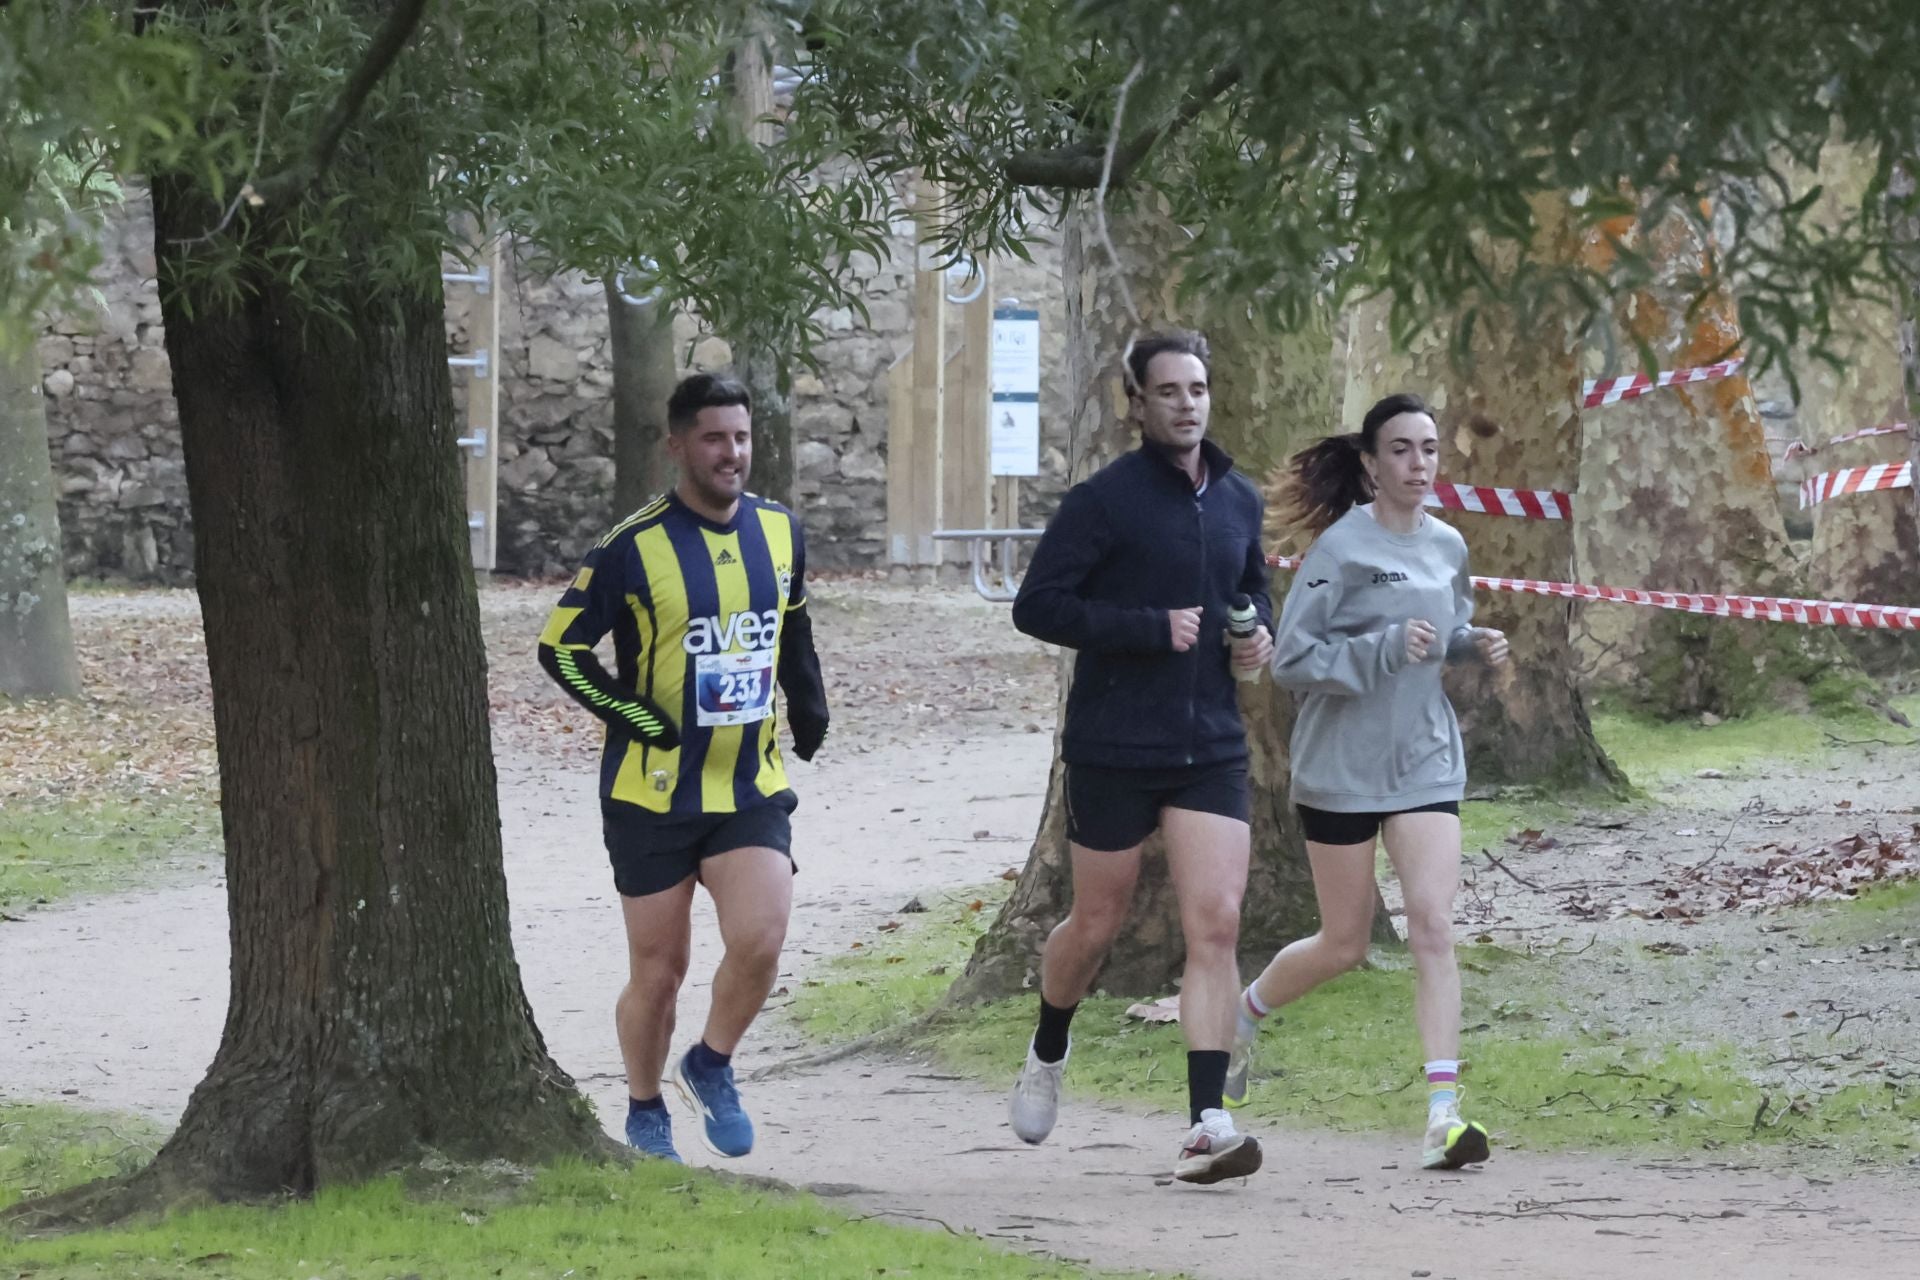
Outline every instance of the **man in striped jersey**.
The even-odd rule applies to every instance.
[[[669,401],[669,450],[680,476],[676,487],[622,522],[589,552],[539,639],[540,664],[569,694],[608,725],[600,777],[603,830],[624,915],[631,973],[615,1009],[629,1088],[628,1143],[645,1153],[678,1161],[661,1092],[662,1074],[702,1120],[704,1144],[718,1155],[742,1157],[753,1147],[753,1129],[734,1084],[730,1058],[774,984],[792,900],[789,816],[797,804],[779,753],[774,682],[784,695],[796,755],[809,761],[825,736],[829,715],[806,607],[803,535],[793,513],[745,491],[752,453],[750,397],[737,381],[700,373],[680,382]],[[691,902],[698,881],[715,902],[724,949],[702,1038],[667,1067],[677,994],[689,962]],[[611,675],[596,660],[593,647],[611,631],[616,663]]]

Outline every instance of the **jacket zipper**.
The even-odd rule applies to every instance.
[[[1197,727],[1197,694],[1201,659],[1200,640],[1196,636],[1195,649],[1191,656],[1188,707],[1188,749],[1186,753],[1186,765],[1194,764],[1194,751]],[[1203,506],[1197,494],[1191,498],[1199,538],[1200,558],[1198,579],[1203,593],[1202,611],[1204,619],[1204,594],[1208,586],[1207,565],[1207,542]]]

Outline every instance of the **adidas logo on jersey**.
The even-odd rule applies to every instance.
[[[689,619],[682,647],[690,656],[728,652],[737,648],[742,650],[771,649],[778,643],[779,611],[775,609],[760,613],[746,611],[730,614],[724,620],[716,616]]]
[[[738,563],[737,558],[733,555],[729,549],[723,548],[715,559],[715,564],[718,566],[733,565]]]

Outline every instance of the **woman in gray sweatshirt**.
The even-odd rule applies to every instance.
[[[1415,1015],[1426,1056],[1430,1109],[1421,1160],[1425,1168],[1454,1168],[1488,1158],[1487,1132],[1460,1115],[1457,1083],[1461,995],[1451,933],[1461,854],[1459,806],[1465,787],[1465,760],[1458,724],[1440,683],[1443,661],[1505,662],[1508,642],[1499,631],[1470,626],[1473,605],[1465,542],[1456,530],[1425,512],[1438,463],[1438,435],[1432,412],[1416,395],[1395,395],[1372,406],[1359,433],[1326,438],[1292,458],[1289,516],[1316,536],[1291,584],[1279,621],[1272,667],[1275,680],[1296,692],[1296,722],[1291,743],[1292,797],[1304,830],[1321,918],[1320,932],[1285,947],[1245,991],[1226,1099],[1244,1102],[1250,1049],[1264,1014],[1364,961],[1375,902],[1375,842],[1381,833],[1402,886],[1410,947],[1416,966]]]

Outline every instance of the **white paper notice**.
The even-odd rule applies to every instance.
[[[1038,311],[1029,309],[998,308],[994,314],[991,373],[992,405],[990,422],[991,442],[991,474],[998,476],[1035,476],[1039,474],[1039,438],[1040,339]]]

